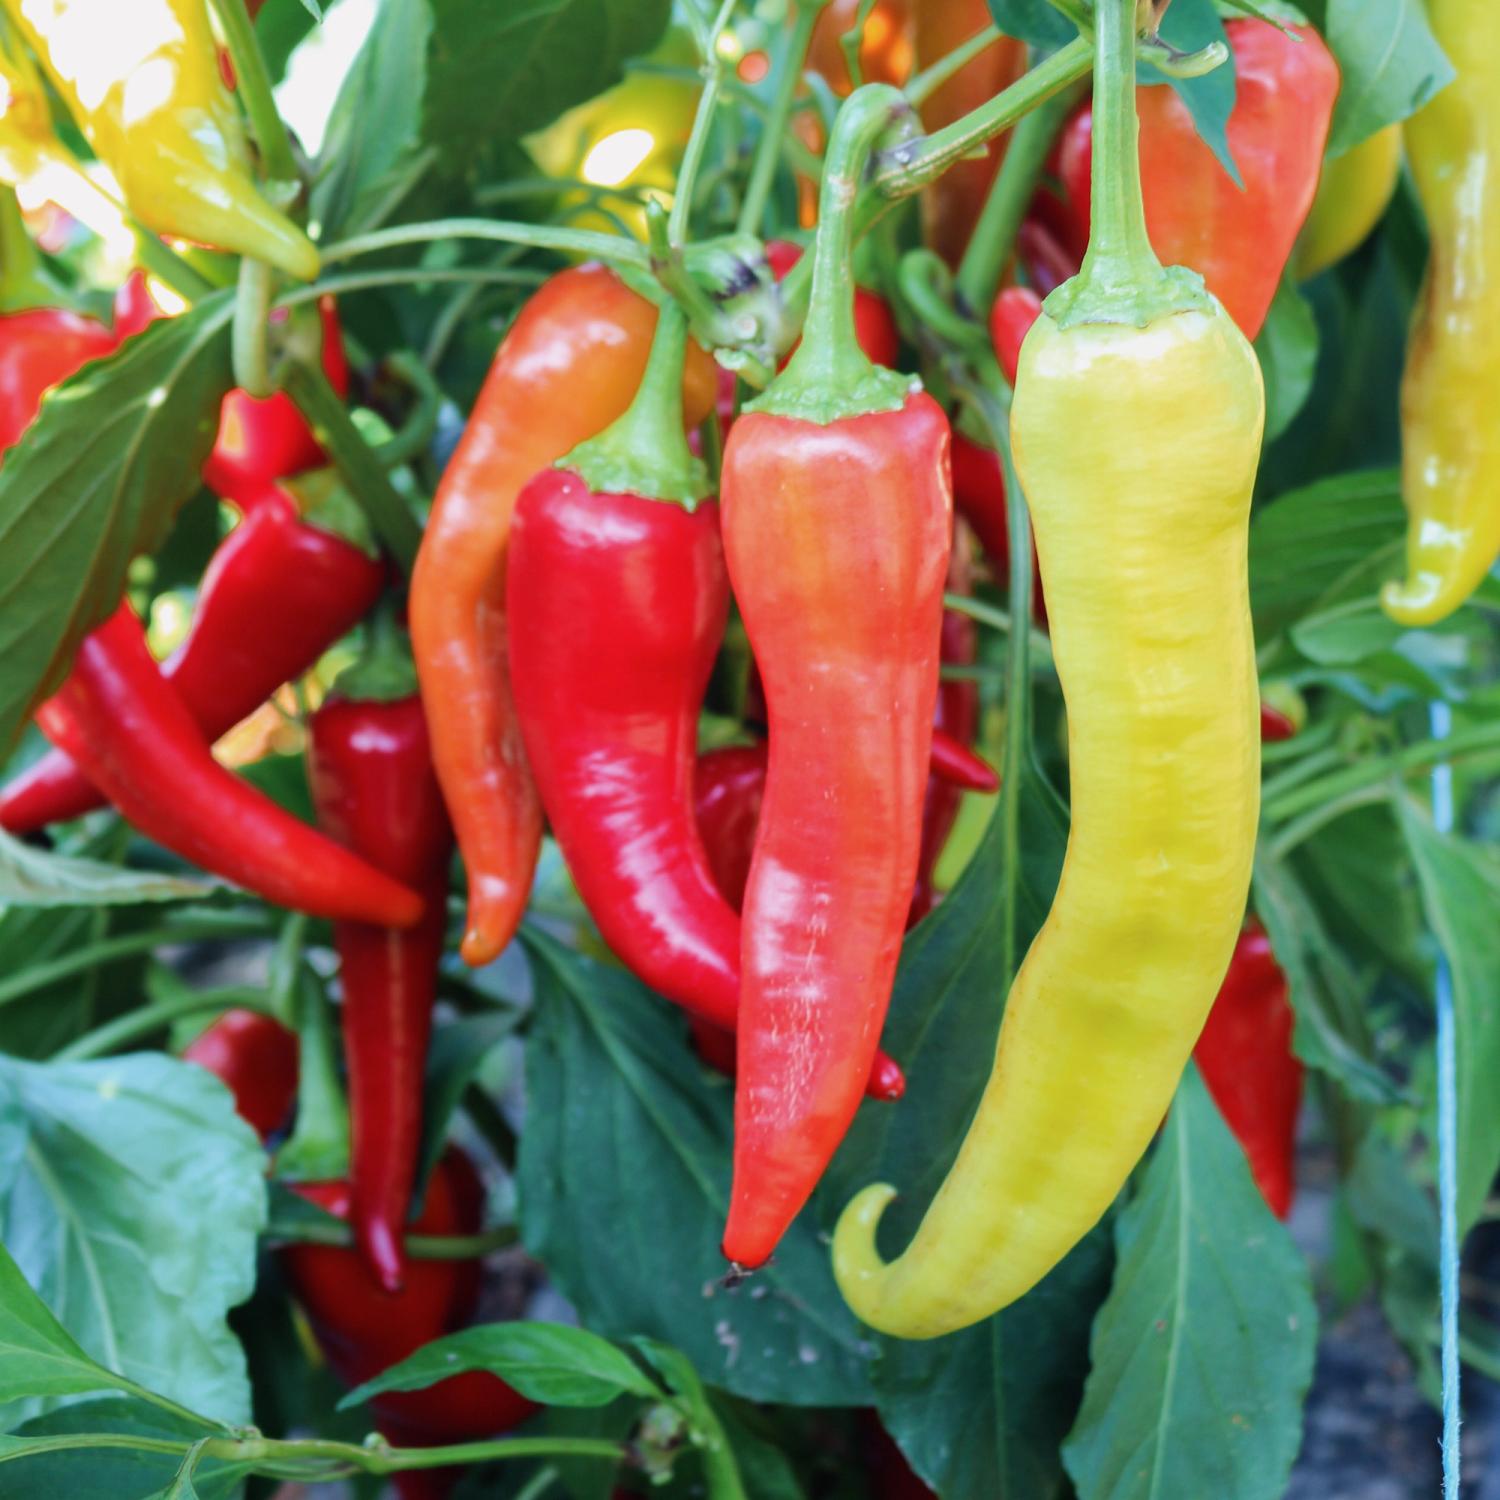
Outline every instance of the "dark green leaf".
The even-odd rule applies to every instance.
[[[1064,1448],[1064,1459],[1082,1500],[1146,1500],[1164,1496],[1213,1496],[1215,1500],[1280,1500],[1301,1439],[1301,1404],[1311,1380],[1317,1323],[1307,1265],[1254,1186],[1243,1154],[1212,1103],[1195,1068],[1189,1067],[1137,1196],[1118,1217],[1116,1281],[1095,1325],[1090,1372],[1078,1421]]]
[[[346,1408],[383,1391],[419,1390],[466,1370],[485,1370],[502,1377],[524,1395],[541,1404],[586,1407],[605,1406],[624,1393],[655,1401],[663,1394],[635,1362],[611,1343],[583,1329],[554,1324],[519,1321],[478,1326],[434,1341],[350,1393],[340,1405]]]
[[[0,1058],[0,1235],[28,1279],[88,1354],[143,1386],[221,1421],[245,1421],[249,1414],[243,1351],[225,1323],[226,1310],[247,1298],[254,1283],[256,1237],[265,1220],[264,1156],[253,1132],[234,1112],[230,1095],[211,1074],[158,1054],[141,1054],[88,1063],[42,1065]]]
[[[180,506],[199,492],[199,467],[212,445],[221,399],[231,384],[228,328],[234,294],[214,294],[180,317],[159,321],[106,360],[91,363],[43,399],[40,413],[0,470],[0,752],[11,747],[36,706],[61,680],[80,638],[118,606],[130,559],[161,544]]]
[[[1168,84],[1178,92],[1202,138],[1237,185],[1242,181],[1227,141],[1227,124],[1236,99],[1236,75],[1232,51],[1227,62],[1205,75],[1190,79],[1168,78],[1151,65],[1142,65],[1137,72],[1141,84]],[[1215,42],[1227,43],[1223,25],[1212,0],[1174,0],[1160,26],[1161,39],[1184,53],[1195,52]],[[1150,160],[1143,162],[1143,171],[1151,171]]]
[[[257,15],[255,24],[256,36],[273,83],[279,82],[285,74],[287,62],[298,44],[312,31],[320,17],[316,0],[268,0]]]
[[[1252,520],[1249,551],[1251,595],[1258,639],[1266,640],[1288,626],[1351,576],[1369,572],[1374,557],[1378,568],[1387,572],[1391,564],[1377,561],[1386,550],[1393,561],[1404,533],[1405,519],[1401,503],[1399,473],[1388,470],[1344,474],[1291,493],[1257,510]]]
[[[137,870],[131,870],[93,860],[45,852],[0,832],[0,905],[52,908],[202,899],[214,889],[214,883]]]
[[[1265,439],[1268,443],[1285,430],[1304,405],[1311,390],[1317,362],[1318,328],[1311,308],[1290,277],[1283,277],[1255,345],[1266,384],[1266,414]]]
[[[1407,118],[1454,78],[1454,68],[1434,38],[1420,0],[1327,0],[1325,36],[1339,63],[1342,82],[1332,122],[1327,155],[1338,156],[1387,125]]]
[[[1070,21],[1047,0],[989,0],[990,12],[996,24],[1004,33],[1048,50],[1057,48],[1072,40],[1079,33]]]
[[[1404,796],[1396,801],[1400,822],[1417,873],[1426,916],[1452,972],[1458,1077],[1458,1157],[1460,1233],[1477,1221],[1500,1162],[1500,1112],[1495,1108],[1494,1085],[1500,1070],[1500,922],[1500,863],[1492,851],[1437,830],[1412,801]]]
[[[795,1222],[770,1265],[741,1287],[727,1288],[719,1242],[728,1200],[731,1089],[726,1080],[709,1078],[687,1047],[680,1019],[624,973],[576,954],[528,929],[538,1005],[527,1048],[528,1121],[520,1145],[518,1180],[522,1236],[589,1327],[608,1337],[654,1336],[683,1351],[707,1381],[750,1399],[812,1405],[869,1404],[866,1354],[857,1326],[836,1292],[826,1247],[809,1212]]]
[[[446,1144],[453,1113],[491,1051],[514,1032],[518,1017],[516,1011],[500,1011],[461,1019],[436,1031],[429,1050],[424,1094],[422,1168],[419,1180],[424,1181]]]
[[[473,154],[476,142],[509,142],[542,127],[570,107],[594,96],[621,79],[623,62],[650,50],[661,36],[671,14],[670,0],[531,0],[525,5],[494,5],[491,0],[432,0],[433,24],[428,54],[423,136],[449,160],[464,166]]]

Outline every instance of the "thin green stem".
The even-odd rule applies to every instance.
[[[1379,804],[1388,800],[1390,795],[1389,787],[1377,785],[1354,790],[1320,805],[1289,822],[1269,843],[1268,853],[1273,860],[1282,861],[1304,842],[1326,826],[1360,807]]]
[[[694,188],[707,144],[722,85],[725,63],[718,50],[718,42],[737,0],[724,0],[710,28],[705,45],[707,75],[698,102],[694,120],[678,173],[668,225],[669,240],[674,244],[680,244],[687,238]]]
[[[386,468],[394,468],[411,461],[425,451],[436,428],[444,399],[443,393],[427,367],[419,358],[407,351],[397,351],[386,360],[387,367],[417,398],[397,433],[374,449],[377,460]]]
[[[646,248],[628,237],[593,231],[557,229],[551,226],[512,221],[457,218],[401,225],[356,236],[320,249],[324,266],[395,248],[445,240],[468,239],[521,245],[599,259],[614,266],[648,270],[651,262]]]
[[[348,1173],[350,1146],[348,1111],[338,1074],[337,1053],[328,1001],[322,984],[303,960],[296,963],[296,1028],[299,1047],[299,1066],[296,1119],[292,1135],[277,1156],[277,1172],[290,1181],[327,1181],[341,1178]]]
[[[828,0],[807,0],[799,6],[780,75],[755,153],[750,175],[736,224],[736,233],[759,234],[786,136],[796,94],[814,27]]]
[[[407,1255],[419,1259],[471,1261],[516,1244],[519,1239],[519,1231],[514,1225],[502,1225],[480,1233],[462,1236],[434,1236],[408,1233],[404,1242]],[[349,1248],[355,1245],[353,1230],[347,1225],[326,1215],[319,1219],[271,1220],[263,1231],[267,1240],[277,1244],[300,1243]],[[282,1174],[280,1157],[277,1174],[285,1181],[298,1181],[307,1179]]]
[[[382,1474],[510,1459],[566,1457],[624,1460],[629,1456],[625,1444],[599,1439],[549,1437],[493,1440],[418,1449],[393,1448],[382,1445],[367,1446],[321,1439],[238,1439],[228,1437],[210,1440],[207,1454],[225,1462],[257,1465],[327,1458],[367,1473]],[[171,1450],[185,1452],[189,1444]]]
[[[233,63],[238,95],[244,103],[265,176],[273,187],[272,197],[282,209],[288,206],[300,178],[287,131],[276,106],[270,78],[246,5],[240,0],[212,0]]]
[[[128,1044],[146,1038],[182,1017],[209,1012],[221,1013],[232,1008],[252,1009],[264,1014],[270,1014],[270,1007],[259,993],[244,986],[199,991],[138,1007],[81,1036],[53,1055],[53,1062],[77,1062],[95,1059],[120,1050]]]
[[[184,1457],[194,1444],[186,1440],[155,1439],[133,1434],[105,1433],[77,1433],[19,1439],[15,1448],[0,1449],[0,1464],[28,1459],[55,1452],[99,1450],[124,1450]]]
[[[1015,126],[1000,169],[995,178],[960,265],[956,280],[960,297],[977,316],[984,317],[995,297],[1001,276],[1012,250],[1051,144],[1073,102],[1074,90],[1069,87],[1046,100]]]
[[[191,304],[211,294],[215,289],[208,280],[150,231],[137,225],[136,232],[135,258],[138,265],[151,277],[169,287]]]
[[[860,0],[853,25],[837,39],[849,77],[850,92],[864,84],[859,54],[862,48],[865,30],[877,0]]]
[[[542,1467],[515,1496],[515,1500],[537,1500],[560,1481],[560,1471],[553,1465],[549,1464]]]
[[[236,385],[252,397],[264,398],[272,394],[274,389],[267,351],[268,318],[273,276],[271,266],[248,256],[240,260],[232,336],[232,364]]]
[[[366,442],[320,366],[299,361],[288,368],[285,386],[291,397],[334,462],[386,549],[409,575],[422,539],[422,529],[405,499],[392,486],[377,455]]]
[[[971,61],[1004,35],[997,26],[991,24],[982,28],[967,40],[909,80],[903,90],[914,107],[920,107],[939,88]]]

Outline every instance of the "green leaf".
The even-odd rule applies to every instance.
[[[231,384],[229,334],[233,292],[213,294],[178,318],[160,320],[107,359],[91,363],[44,398],[40,413],[0,468],[0,724],[0,755],[12,747],[34,708],[61,682],[78,642],[119,605],[130,559],[161,544],[179,508],[199,491],[199,467],[212,446],[222,397]]]
[[[1354,598],[1307,615],[1289,630],[1291,644],[1311,662],[1323,667],[1354,670],[1361,681],[1373,689],[1391,688],[1407,690],[1420,696],[1461,700],[1472,677],[1473,660],[1462,617],[1437,629],[1414,630],[1392,621],[1380,608],[1376,597],[1361,587]]]
[[[810,1213],[799,1215],[770,1265],[738,1288],[724,1286],[726,1266],[719,1248],[730,1180],[731,1086],[708,1075],[688,1048],[680,1018],[622,971],[588,960],[530,928],[524,929],[538,997],[526,1054],[528,1116],[517,1163],[520,1221],[524,1243],[546,1266],[585,1324],[608,1338],[655,1337],[682,1350],[707,1381],[750,1399],[801,1405],[861,1405],[870,1401],[865,1345],[834,1284],[827,1248]]]
[[[214,890],[216,882],[176,877],[160,873],[125,869],[99,861],[43,851],[0,832],[0,905],[37,908],[115,905],[202,899]]]
[[[518,1321],[478,1326],[434,1341],[351,1392],[340,1404],[343,1409],[383,1392],[419,1390],[464,1371],[483,1370],[499,1376],[538,1404],[584,1407],[605,1406],[624,1393],[655,1401],[663,1394],[634,1361],[611,1343],[584,1329],[557,1324]]]
[[[428,1055],[423,1106],[423,1139],[419,1180],[424,1183],[445,1146],[452,1118],[465,1092],[493,1049],[515,1032],[519,1015],[513,1009],[468,1017],[436,1029]]]
[[[1082,1411],[1062,1453],[1081,1500],[1147,1500],[1165,1496],[1213,1496],[1215,1500],[1279,1500],[1301,1441],[1302,1401],[1311,1382],[1317,1323],[1307,1266],[1284,1228],[1269,1212],[1255,1187],[1242,1152],[1214,1107],[1195,1069],[1189,1067],[1138,1195],[1117,1218],[1118,1265],[1113,1288],[1097,1320]]]
[[[1227,124],[1234,107],[1237,89],[1233,51],[1225,63],[1203,76],[1190,79],[1169,78],[1147,63],[1137,69],[1141,85],[1167,84],[1178,92],[1197,130],[1236,185],[1243,182],[1230,150],[1227,135]],[[1215,42],[1228,43],[1223,25],[1212,0],[1175,0],[1161,23],[1160,37],[1181,52],[1195,52]]]
[[[0,1242],[0,1403],[32,1396],[58,1396],[122,1388],[120,1378],[90,1358],[38,1297],[5,1247]]]
[[[310,33],[321,18],[316,0],[270,0],[258,13],[255,23],[256,36],[273,84],[279,83],[284,76],[290,56],[300,42]]]
[[[1326,154],[1335,158],[1386,126],[1411,116],[1455,77],[1454,69],[1433,35],[1420,0],[1326,0],[1325,37],[1339,63],[1342,82],[1334,112]]]
[[[166,1492],[181,1464],[181,1456],[130,1448],[83,1448],[46,1452],[12,1465],[0,1466],[0,1500],[33,1500],[39,1496],[66,1496],[68,1500],[121,1500]],[[71,1404],[33,1420],[18,1430],[22,1439],[43,1440],[97,1434],[109,1434],[190,1445],[206,1435],[204,1428],[133,1397],[108,1396]],[[248,1466],[205,1459],[195,1468],[194,1479],[199,1500],[227,1500],[240,1495]]]
[[[432,0],[433,26],[427,53],[427,85],[423,106],[423,137],[449,160],[465,166],[473,155],[475,142],[509,142],[540,128],[572,106],[589,99],[620,80],[624,61],[649,51],[661,37],[671,14],[670,0],[529,0],[525,5],[495,5],[492,0]]]
[[[1406,530],[1399,475],[1394,469],[1343,474],[1287,494],[1257,510],[1252,519],[1249,549],[1251,597],[1258,640],[1267,640],[1288,626],[1353,576],[1368,575],[1374,558],[1381,572],[1390,567],[1378,559],[1386,548],[1393,559]]]
[[[1426,917],[1452,970],[1458,1078],[1458,1161],[1460,1234],[1476,1223],[1500,1162],[1500,1113],[1494,1106],[1494,1081],[1500,1070],[1500,925],[1495,919],[1500,907],[1500,862],[1491,850],[1438,831],[1412,800],[1401,796],[1395,805],[1417,875]]]
[[[1265,378],[1266,398],[1265,442],[1271,442],[1287,428],[1304,405],[1312,388],[1318,353],[1318,328],[1311,307],[1290,276],[1284,276],[1273,300],[1264,325],[1254,344]]]
[[[265,1218],[264,1156],[252,1130],[235,1115],[229,1093],[204,1070],[152,1053],[77,1064],[36,1064],[0,1057],[0,1236],[27,1278],[89,1356],[145,1387],[218,1420],[240,1422],[249,1417],[249,1395],[242,1349],[225,1322],[226,1311],[246,1298],[254,1285],[256,1238]]]
[[[1039,48],[1053,50],[1071,41],[1078,33],[1072,23],[1046,0],[989,0],[990,12],[997,26],[1007,35],[1021,39]]]

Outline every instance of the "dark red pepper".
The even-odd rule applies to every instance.
[[[265,1140],[288,1122],[296,1099],[298,1072],[298,1045],[296,1036],[276,1019],[248,1009],[230,1009],[195,1038],[183,1052],[183,1058],[216,1075],[232,1093],[238,1114]]]
[[[1291,739],[1299,732],[1297,722],[1278,708],[1262,701],[1260,711],[1260,733],[1263,742],[1272,743]]]
[[[1252,917],[1239,938],[1225,979],[1194,1052],[1207,1087],[1246,1154],[1255,1180],[1272,1211],[1283,1220],[1290,1211],[1295,1187],[1295,1136],[1303,1084],[1303,1066],[1291,1049],[1295,1018],[1289,1000],[1287,979],[1276,960],[1265,930]]]
[[[0,316],[0,460],[35,418],[45,392],[77,372],[85,363],[112,353],[118,342],[112,332],[93,320],[62,309],[42,308]]]
[[[352,1221],[360,1249],[385,1289],[399,1290],[403,1273],[402,1228],[407,1218],[420,1150],[423,1081],[446,924],[446,899],[453,835],[432,763],[429,735],[411,669],[400,693],[387,699],[362,695],[352,672],[309,721],[308,776],[320,825],[338,842],[421,894],[425,906],[421,922],[405,930],[344,920],[334,927],[343,992],[342,1022],[350,1090]],[[361,663],[369,682],[370,658]]]
[[[301,519],[288,493],[271,484],[216,551],[202,579],[189,635],[161,670],[208,741],[212,742],[257,709],[283,684],[308,672],[325,650],[356,624],[377,600],[385,575],[384,565],[348,541]],[[81,816],[106,801],[63,751],[53,750],[0,789],[0,827],[17,835]]]
[[[329,918],[357,918],[408,927],[422,916],[420,896],[308,827],[214,760],[209,743],[150,655],[139,620],[125,603],[83,640],[64,686],[37,711],[39,725],[140,832],[200,867],[286,907]]]

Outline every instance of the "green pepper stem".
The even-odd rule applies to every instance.
[[[361,653],[354,663],[338,675],[333,689],[340,697],[361,702],[392,702],[411,697],[418,691],[418,682],[408,636],[398,623],[394,597],[387,593],[366,621]]]
[[[339,1078],[328,1002],[318,979],[302,961],[297,962],[295,990],[299,1052],[297,1111],[293,1133],[277,1157],[277,1174],[289,1181],[328,1181],[345,1177],[349,1169],[349,1137],[347,1108]]]
[[[932,94],[971,61],[1004,36],[997,25],[989,24],[908,81],[903,91],[914,108],[926,102]]]
[[[718,42],[737,0],[724,0],[709,30],[705,43],[707,76],[698,102],[694,120],[678,174],[669,222],[669,235],[673,243],[680,243],[687,235],[695,187],[722,87],[725,63],[718,50]]]
[[[180,1018],[207,1012],[221,1013],[232,1008],[269,1012],[265,1000],[258,992],[242,987],[195,991],[134,1009],[79,1037],[51,1057],[52,1062],[79,1062],[100,1058],[149,1036]]]
[[[669,303],[661,309],[645,373],[628,409],[606,431],[573,449],[557,465],[577,473],[594,493],[625,494],[679,504],[690,511],[710,492],[704,464],[692,454],[685,437],[682,386],[687,343],[687,318],[677,303]]]
[[[287,132],[276,105],[270,79],[248,10],[242,0],[212,0],[232,60],[238,92],[246,107],[265,176],[281,209],[289,206],[287,200],[299,184],[299,174]]]
[[[811,294],[802,340],[786,368],[748,409],[812,421],[820,425],[871,412],[899,410],[912,389],[909,377],[875,366],[860,348],[855,325],[853,259],[856,205],[870,156],[878,139],[909,113],[901,92],[886,85],[867,85],[853,92],[841,107],[831,133],[820,191],[819,226],[814,246]]]

